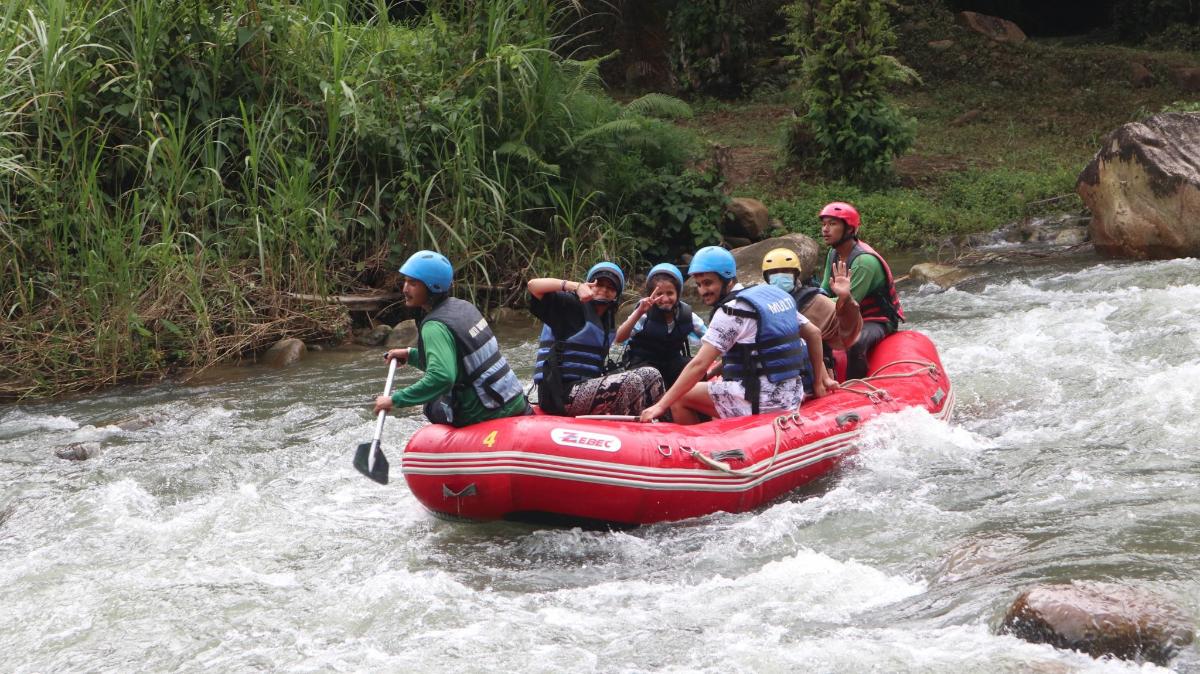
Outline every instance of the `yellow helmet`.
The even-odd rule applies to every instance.
[[[762,270],[764,277],[771,271],[793,270],[798,274],[801,270],[801,266],[798,257],[795,252],[787,248],[777,248],[768,252],[764,257],[762,263]]]

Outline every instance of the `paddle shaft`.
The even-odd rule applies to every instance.
[[[383,429],[387,411],[381,409],[377,416],[377,422],[372,444],[372,449],[368,458],[368,470],[373,469],[375,461],[375,455],[379,448]],[[398,362],[394,357],[388,362],[390,362],[388,375],[386,381],[384,390],[382,395],[386,396],[390,395]]]

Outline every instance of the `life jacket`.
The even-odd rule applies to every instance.
[[[726,380],[742,382],[754,414],[759,413],[760,397],[760,376],[765,376],[770,382],[778,384],[789,379],[801,378],[807,391],[811,386],[812,376],[806,344],[800,336],[800,326],[796,314],[796,305],[790,294],[772,285],[758,285],[741,291],[736,297],[751,305],[752,309],[744,309],[722,302],[721,309],[731,315],[753,318],[757,325],[756,341],[752,344],[736,343],[723,357],[722,375]]]
[[[885,273],[886,279],[885,283],[869,291],[859,303],[863,321],[868,321],[888,323],[893,331],[905,318],[895,286],[892,272],[885,259],[869,245],[857,240],[846,260],[847,269],[851,268],[855,259],[864,254],[873,255],[880,263]],[[832,265],[838,260],[836,249],[831,248],[827,256],[826,269],[832,269]]]
[[[809,285],[803,285],[793,288],[790,294],[795,302],[797,311],[802,313],[816,296],[821,294],[820,287],[816,287]]]
[[[681,358],[686,359],[691,358],[687,340],[693,329],[692,309],[687,303],[680,301],[672,311],[665,311],[654,306],[647,312],[643,327],[638,333],[631,337],[625,356],[625,363],[645,363],[656,364],[670,362]],[[668,330],[668,316],[673,316],[673,326]]]
[[[599,316],[590,303],[580,303],[585,319],[583,327],[574,334],[562,339],[557,339],[549,325],[544,324],[541,332],[535,365],[534,382],[540,384],[546,375],[547,361],[553,350],[564,387],[569,388],[572,383],[601,376],[604,371],[605,360],[615,336],[612,310],[607,311],[604,316]]]
[[[484,407],[490,410],[498,409],[522,394],[522,386],[499,349],[497,341],[486,320],[474,305],[461,299],[447,297],[422,319],[421,324],[431,321],[445,325],[454,336],[459,357],[459,376],[454,389],[473,388]],[[418,348],[424,357],[424,341],[418,336]]]

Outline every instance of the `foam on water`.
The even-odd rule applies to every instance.
[[[1200,479],[1195,470],[1200,381],[1200,262],[1168,262],[1071,266],[1014,274],[974,291],[905,294],[912,325],[933,337],[954,385],[959,407],[951,424],[916,409],[883,416],[863,426],[858,453],[838,474],[803,492],[746,514],[724,514],[618,532],[536,528],[513,524],[464,525],[439,521],[421,509],[401,481],[400,450],[423,421],[415,410],[387,419],[382,444],[392,462],[393,484],[381,487],[361,477],[349,463],[355,447],[375,432],[370,407],[385,374],[376,352],[320,354],[291,370],[269,371],[190,389],[170,385],[119,391],[71,402],[0,410],[0,648],[11,671],[133,670],[755,672],[1118,672],[1163,670],[1065,652],[995,634],[995,626],[1018,591],[1037,583],[1096,578],[1129,582],[1158,592],[1200,617]],[[54,459],[52,447],[84,441],[103,445],[98,457],[81,463]],[[520,344],[504,345],[526,377],[536,342],[523,332]],[[143,429],[124,431],[109,420],[132,414],[160,419]],[[1194,648],[1172,662],[1176,671],[1200,671]]]

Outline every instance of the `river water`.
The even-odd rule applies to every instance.
[[[902,295],[913,327],[933,336],[956,388],[958,407],[950,425],[913,410],[871,422],[858,458],[816,487],[750,514],[725,514],[620,532],[448,523],[427,514],[399,479],[380,487],[351,468],[352,449],[374,432],[368,406],[387,372],[376,351],[317,352],[287,371],[250,368],[200,384],[124,388],[78,400],[0,408],[0,670],[8,672],[119,671],[307,671],[1026,672],[1127,672],[1139,665],[1089,657],[994,634],[996,625],[1019,591],[1037,583],[1097,578],[1149,589],[1178,604],[1193,621],[1200,615],[1200,420],[1200,261],[1117,263],[1084,257],[1020,268],[945,292],[911,289]],[[388,419],[383,440],[398,479],[401,446],[422,421],[411,415]],[[535,333],[528,328],[508,332],[505,351],[528,377]],[[76,463],[55,458],[54,449],[77,441],[99,449],[97,457]],[[1171,662],[1175,671],[1200,671],[1194,645]],[[130,415],[149,426],[124,431],[115,423]]]

